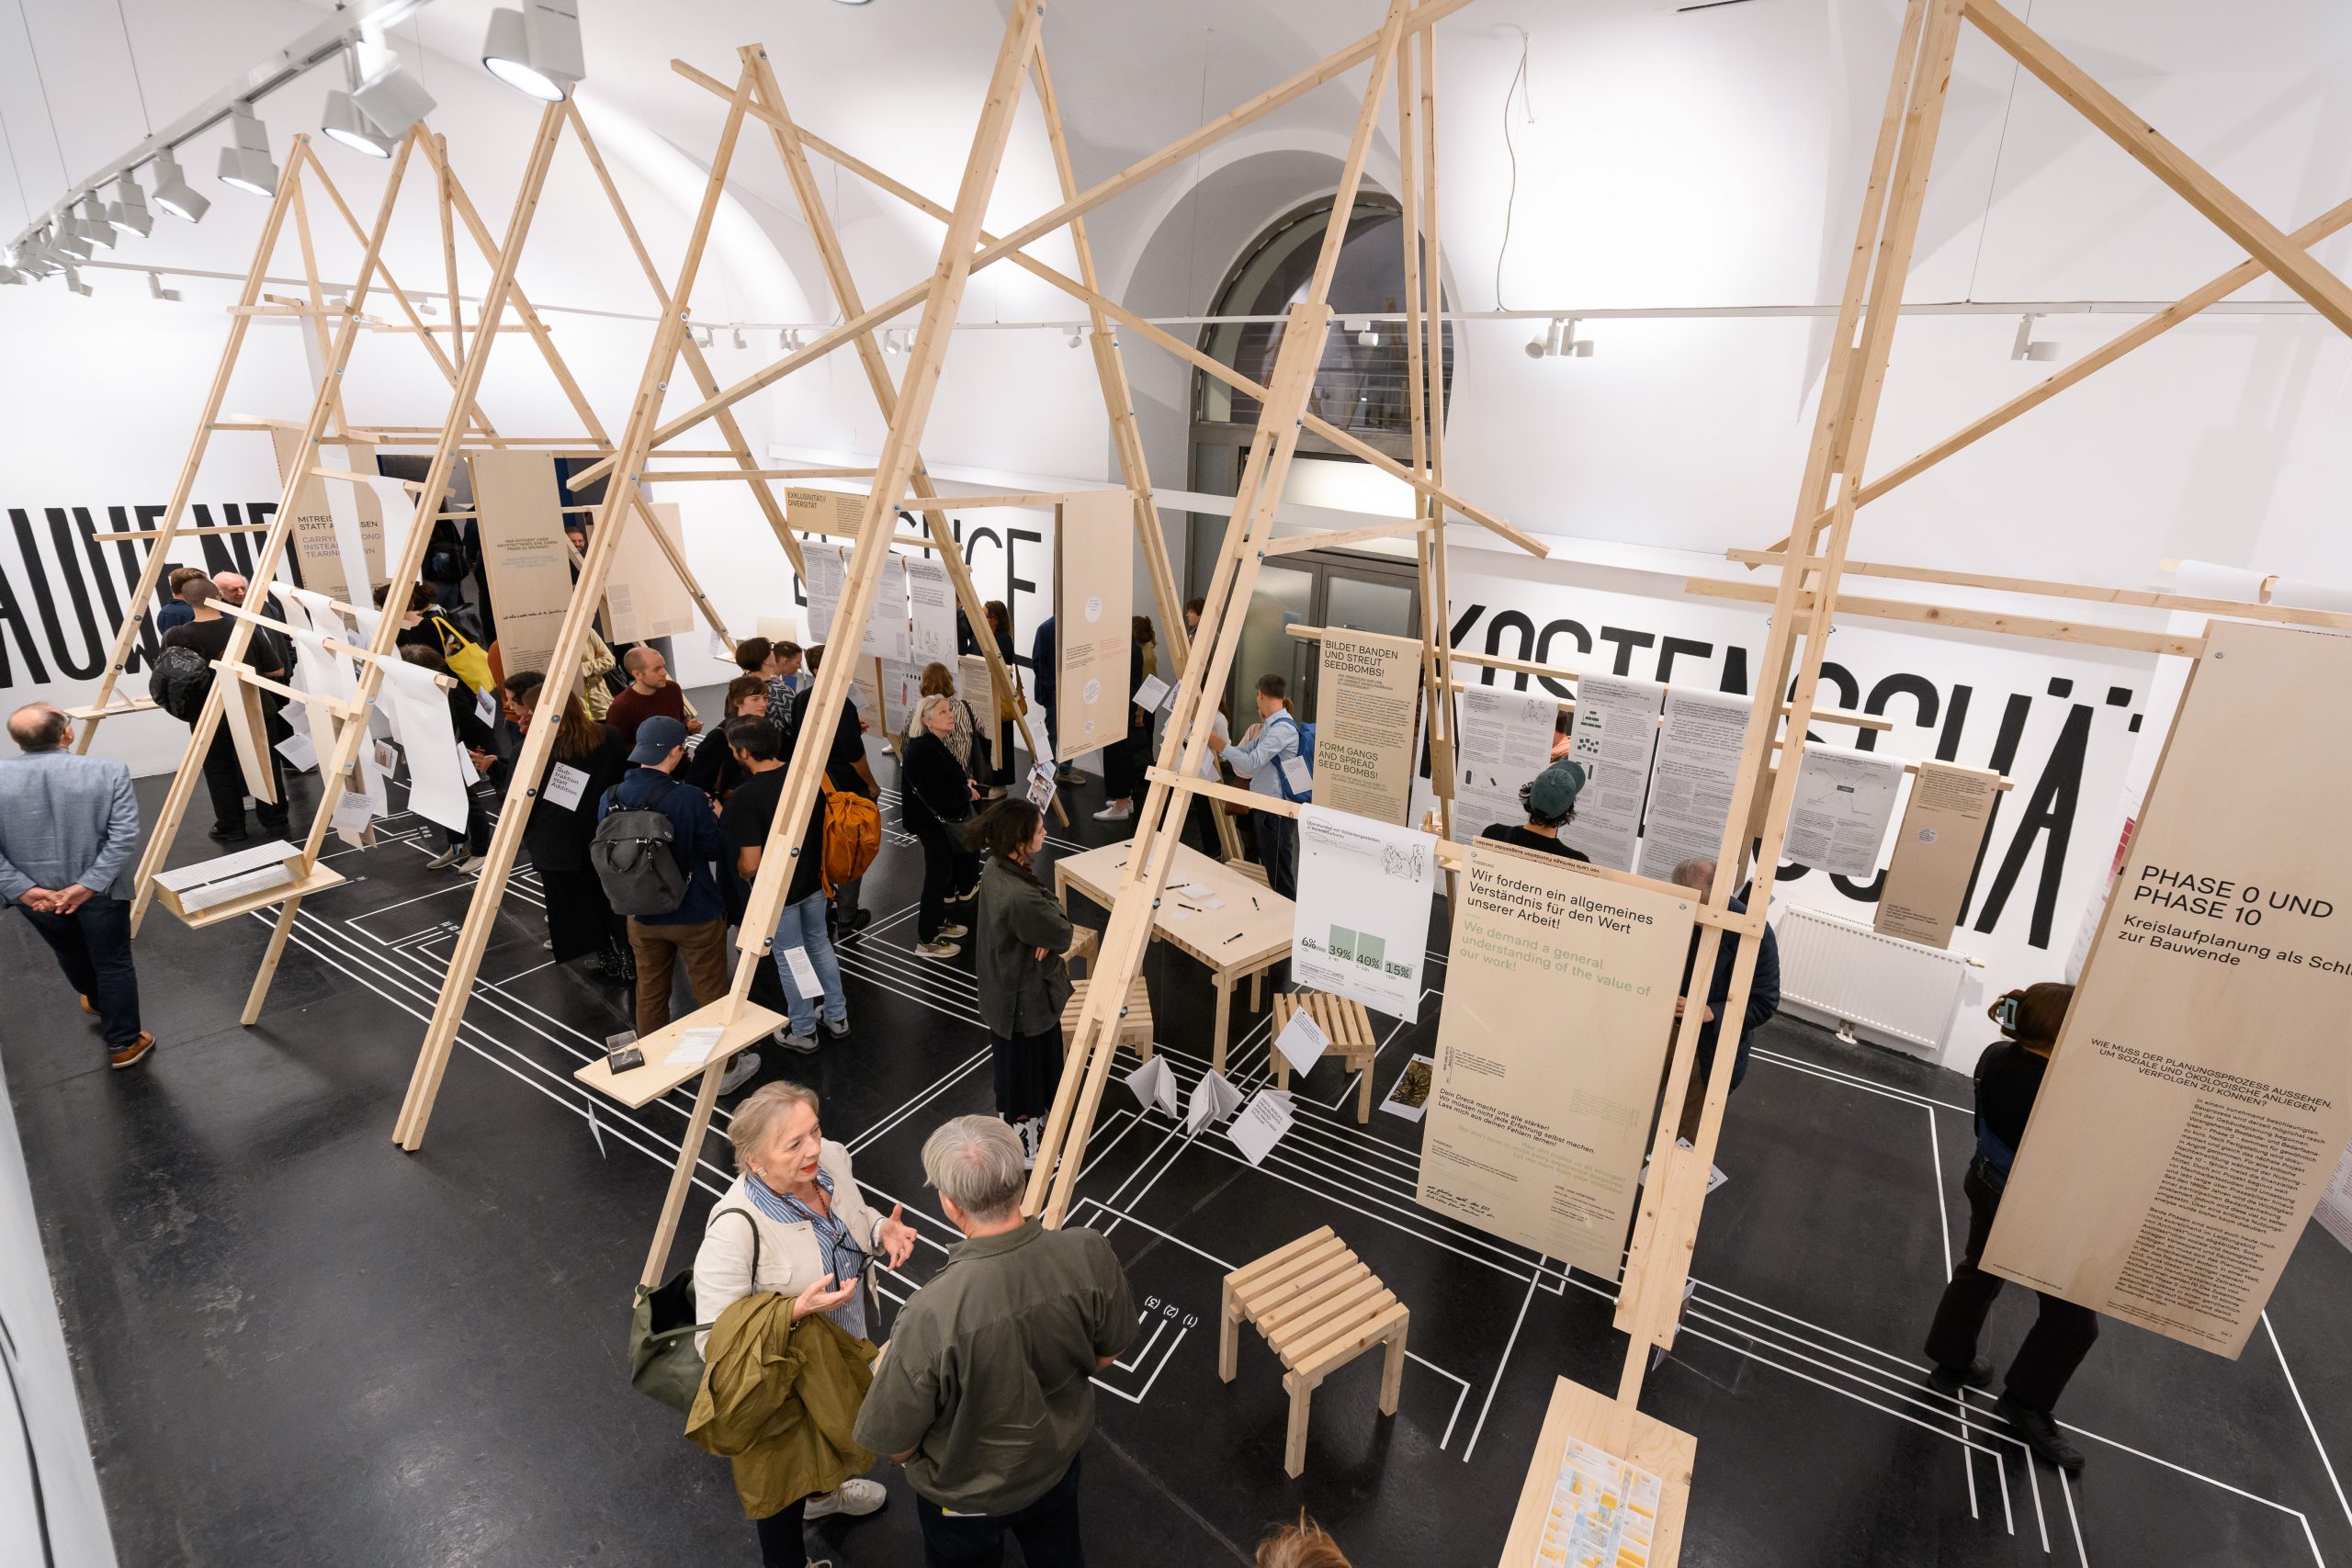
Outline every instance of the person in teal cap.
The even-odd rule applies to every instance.
[[[1575,801],[1586,781],[1585,770],[1574,761],[1564,759],[1555,761],[1519,792],[1528,818],[1523,825],[1490,824],[1481,831],[1481,839],[1585,863],[1589,857],[1561,840],[1560,830],[1573,818]]]

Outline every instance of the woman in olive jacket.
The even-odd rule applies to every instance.
[[[1074,936],[1074,926],[1035,872],[1035,858],[1046,842],[1045,820],[1039,808],[1022,796],[1009,796],[991,807],[968,829],[971,847],[988,854],[978,889],[975,961],[981,1019],[990,1032],[997,1111],[1023,1134],[1026,1163],[1033,1163],[1062,1066],[1061,1017],[1072,989],[1064,956]]]

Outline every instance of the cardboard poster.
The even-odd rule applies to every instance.
[[[903,569],[910,613],[910,637],[907,660],[919,669],[933,661],[947,664],[952,670],[957,658],[956,627],[956,604],[953,581],[946,566],[936,558],[905,557]]]
[[[1751,703],[1747,696],[1671,688],[1667,694],[1637,869],[1645,876],[1669,881],[1676,867],[1689,859],[1718,857],[1739,767],[1741,748]]]
[[[1948,947],[1989,822],[2000,778],[1996,773],[1928,760],[1920,762],[1901,822],[1873,920],[1878,932],[1940,949]]]
[[[2193,671],[2011,1172],[1984,1266],[2002,1276],[2233,1359],[2240,1353],[2352,1134],[2352,1055],[2344,1047],[2344,1019],[2352,1006],[2352,836],[2343,831],[2344,784],[2352,758],[2352,638],[2284,626],[2215,620]]]
[[[1064,762],[1125,739],[1127,732],[1129,649],[1132,640],[1132,506],[1125,491],[1105,491],[1073,493],[1060,503],[1057,535],[1057,743]]]
[[[1323,633],[1317,699],[1317,740],[1312,795],[1316,803],[1387,823],[1408,823],[1418,758],[1415,746],[1422,644],[1416,639],[1331,628]]]
[[[1561,841],[1585,853],[1593,863],[1623,871],[1633,871],[1666,687],[1660,683],[1589,673],[1578,681],[1570,757],[1586,770],[1586,782],[1577,799],[1574,818],[1560,833]]]
[[[1527,819],[1518,792],[1548,765],[1559,707],[1557,700],[1539,691],[1532,694],[1474,686],[1460,692],[1456,704],[1457,776],[1451,834],[1456,843],[1471,843],[1489,824],[1519,825]]]
[[[1295,983],[1353,998],[1373,1010],[1409,1021],[1418,1017],[1435,878],[1434,838],[1413,829],[1379,823],[1322,806],[1306,805],[1298,812],[1298,869],[1291,970]]]
[[[553,457],[545,451],[490,450],[469,454],[482,556],[495,613],[501,662],[507,674],[546,671],[571,592],[571,577]]]
[[[896,751],[912,733],[916,700],[921,694],[921,669],[911,663],[887,660],[861,660],[861,664],[874,663],[878,665],[877,685],[886,733]]]
[[[1423,1205],[1611,1280],[1620,1277],[1696,907],[1688,897],[1606,880],[1566,862],[1538,862],[1504,850],[1471,845],[1457,905],[1431,1093],[1428,1099],[1417,1200]]]
[[[308,474],[298,490],[292,541],[302,585],[348,604],[368,604],[373,603],[373,589],[387,584],[382,508],[376,490]],[[270,432],[281,482],[297,468],[314,467],[374,476],[378,471],[375,444],[356,441],[323,443],[315,449],[316,458],[307,461],[300,449],[300,431],[274,425]],[[339,511],[346,532],[356,518],[368,581],[353,590],[337,529]]]
[[[605,604],[611,642],[638,643],[659,637],[691,633],[695,625],[695,605],[661,546],[647,531],[644,518],[632,513],[626,520],[607,576]],[[648,511],[680,555],[684,557],[683,523],[675,503],[650,502]]]
[[[1878,856],[1904,780],[1905,763],[1899,759],[1809,742],[1804,747],[1782,852],[1782,860],[1838,875],[1868,880],[1878,870]]]
[[[1009,766],[1010,758],[993,755],[1001,742],[995,685],[985,656],[974,654],[961,656],[956,684],[957,696],[970,707],[977,733],[990,750],[996,766]]]
[[[806,533],[842,538],[855,538],[867,499],[865,495],[812,490],[788,489],[786,494],[786,513],[788,525],[797,534]]]

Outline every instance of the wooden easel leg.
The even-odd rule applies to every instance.
[[[718,1053],[706,1068],[674,1166],[640,1282],[650,1289],[661,1283],[710,1122],[718,1098],[719,1086],[730,1057]]]
[[[1213,976],[1214,1019],[1212,1068],[1221,1075],[1226,1071],[1231,1003],[1231,981],[1220,971]],[[1102,972],[1098,964],[1097,973],[1099,978]]]
[[[1228,1281],[1222,1286],[1218,1371],[1219,1378],[1229,1384],[1238,1375],[1238,1353],[1239,1321],[1233,1285]]]
[[[1289,1394],[1289,1407],[1284,1447],[1284,1470],[1289,1478],[1297,1479],[1304,1471],[1313,1384],[1304,1382],[1296,1372],[1285,1373],[1283,1383]]]
[[[1379,1400],[1379,1409],[1383,1415],[1394,1416],[1398,1411],[1401,1394],[1401,1382],[1405,1368],[1409,1321],[1408,1316],[1396,1325],[1386,1343]]]
[[[240,1017],[240,1023],[249,1028],[257,1021],[301,902],[298,897],[283,901],[263,959]]]
[[[1361,1126],[1368,1124],[1373,1107],[1374,1081],[1374,1070],[1376,1064],[1376,1056],[1367,1055],[1363,1060],[1359,1085],[1357,1119]]]

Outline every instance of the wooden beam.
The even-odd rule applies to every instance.
[[[2137,652],[2191,657],[2201,653],[2203,636],[2186,637],[2086,622],[2072,622],[1926,604],[1840,595],[1837,606],[1841,613],[1860,617],[1928,625],[2035,639],[2069,642]],[[1775,604],[1775,591],[1761,585],[1695,578],[1685,580],[1685,591],[1697,596]],[[1798,597],[1798,609],[1810,609],[1815,601],[1810,590]]]
[[[1967,0],[1966,17],[2010,56],[2306,300],[2340,331],[2352,334],[2352,288],[2218,179],[2151,127],[2131,108],[1995,0]]]

